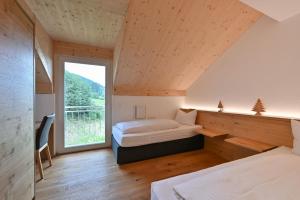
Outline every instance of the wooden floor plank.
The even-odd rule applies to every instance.
[[[122,199],[137,200],[150,199],[150,186],[151,182],[182,174],[192,172],[226,162],[223,159],[211,153],[201,150],[162,157],[120,166],[116,164],[112,151],[108,149],[72,154],[60,156],[53,159],[53,166],[44,170],[45,175],[45,179],[37,182],[36,189],[36,200],[113,200]],[[48,165],[45,162],[45,167]]]

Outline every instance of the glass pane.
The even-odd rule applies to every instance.
[[[65,62],[65,76],[64,82],[65,92],[64,96],[65,100],[65,131],[64,135],[65,139],[65,148],[70,147],[101,143],[105,143],[105,67],[93,65]]]

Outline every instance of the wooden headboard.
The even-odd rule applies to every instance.
[[[197,124],[201,124],[204,128],[214,131],[222,132],[230,134],[232,136],[238,136],[251,139],[262,142],[278,146],[285,146],[292,147],[293,139],[291,127],[290,119],[260,116],[255,116],[239,114],[225,113],[205,111],[198,111],[196,122]],[[224,142],[225,137],[215,138],[211,138],[205,137],[205,149],[212,151],[217,154],[228,160],[233,160],[257,153],[249,150]]]

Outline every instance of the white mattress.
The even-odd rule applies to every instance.
[[[151,200],[177,200],[177,199],[174,192],[173,187],[177,185],[194,179],[212,172],[229,167],[242,163],[244,163],[250,161],[259,157],[267,157],[268,155],[285,154],[292,154],[292,152],[290,148],[286,147],[279,147],[279,148],[263,153],[253,156],[238,160],[230,162],[220,165],[202,170],[196,172],[178,176],[163,180],[151,183]]]
[[[197,135],[198,134],[193,131],[197,128],[202,127],[199,125],[190,126],[186,125],[183,125],[177,128],[158,131],[149,132],[143,133],[129,133],[123,134],[117,127],[113,127],[113,136],[120,146],[124,147],[128,147],[139,146],[143,145],[156,143],[169,141],[187,138]]]
[[[120,122],[114,125],[115,128],[117,128],[125,134],[128,133],[140,133],[147,132],[164,130],[177,128],[181,126],[181,124],[174,120],[168,119],[147,119],[145,120],[136,120],[130,121]]]

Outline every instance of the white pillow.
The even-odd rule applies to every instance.
[[[194,110],[189,112],[185,112],[179,109],[177,112],[175,120],[176,121],[182,124],[187,125],[195,125],[195,122],[197,114],[197,110]]]
[[[293,151],[295,154],[299,154],[300,156],[300,121],[295,120],[291,120],[292,133],[294,138],[293,141]]]

